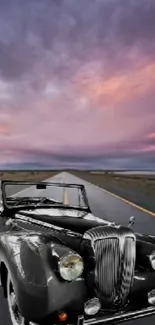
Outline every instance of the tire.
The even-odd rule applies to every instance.
[[[12,281],[9,273],[8,272],[7,279],[7,299],[9,312],[12,324],[13,325],[37,325],[37,324],[27,321],[20,313],[19,309],[18,308],[16,297]]]

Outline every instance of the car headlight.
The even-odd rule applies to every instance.
[[[153,252],[152,253],[149,257],[152,269],[155,270],[155,251]]]
[[[81,276],[82,273],[84,268],[84,265],[82,257],[80,255],[76,254],[72,253],[74,254],[69,254],[61,258],[61,259],[59,262],[59,272],[62,278],[67,281],[72,281],[80,276]]]

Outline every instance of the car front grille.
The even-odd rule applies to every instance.
[[[127,301],[133,281],[134,276],[135,262],[135,237],[133,233],[129,228],[119,227],[101,227],[103,226],[91,229],[85,233],[84,238],[90,240],[90,244],[94,255],[95,261],[95,270],[94,274],[95,284],[95,291],[97,296],[100,300],[104,309],[117,309],[123,306]]]

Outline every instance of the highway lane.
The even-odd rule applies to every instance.
[[[124,202],[102,190],[83,180],[68,173],[61,173],[51,178],[47,181],[58,182],[62,182],[83,184],[85,185],[89,201],[92,211],[96,216],[101,217],[110,221],[115,221],[122,224],[127,225],[128,223],[128,218],[132,215],[136,216],[136,221],[134,226],[134,230],[145,233],[145,234],[149,233],[154,234],[155,232],[155,219],[147,213],[140,210]],[[8,315],[6,302],[2,296],[2,291],[0,288],[0,325],[11,325],[10,320]],[[152,325],[155,321],[155,316],[136,321],[128,322],[129,325],[146,325],[144,324]],[[76,201],[71,192],[69,190],[69,193],[65,192],[64,195],[64,200],[67,202],[74,199],[76,203]],[[15,194],[14,188],[11,188],[10,196]],[[60,193],[58,189],[57,195],[62,196],[62,192]]]
[[[124,225],[128,225],[128,220],[130,216],[135,216],[136,220],[133,229],[137,232],[141,232],[146,234],[150,234],[155,235],[155,219],[150,214],[143,211],[117,198],[98,187],[68,173],[66,173],[66,181],[69,183],[75,183],[79,184],[81,183],[85,185],[86,190],[89,201],[89,203],[93,213],[97,216],[108,220],[109,221],[115,221]]]

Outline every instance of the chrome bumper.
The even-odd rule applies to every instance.
[[[113,315],[107,316],[107,314],[104,318],[104,316],[100,317],[92,318],[86,320],[85,321],[84,316],[79,316],[78,319],[77,325],[87,325],[104,324],[108,324],[119,323],[136,319],[154,315],[155,313],[155,305],[153,308],[152,306],[150,307],[144,308],[140,310],[131,311],[125,312],[121,312]]]

